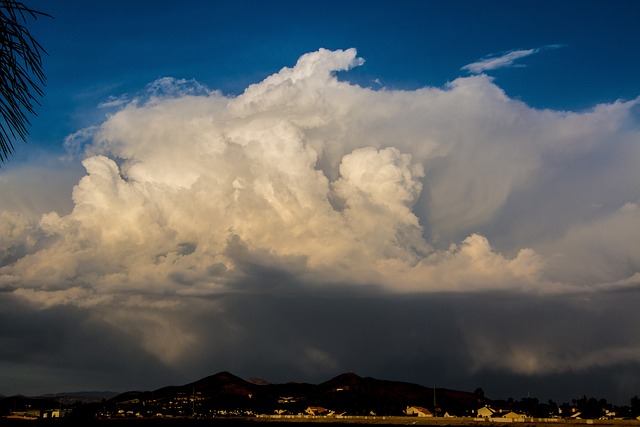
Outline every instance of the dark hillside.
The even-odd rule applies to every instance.
[[[228,372],[221,372],[197,381],[179,386],[168,386],[149,392],[126,392],[108,402],[113,409],[127,407],[129,412],[155,414],[166,412],[174,416],[183,416],[195,414],[247,414],[254,413],[271,414],[275,413],[294,414],[304,413],[308,407],[322,407],[337,414],[362,415],[402,415],[407,406],[422,406],[436,412],[462,413],[471,404],[474,408],[481,403],[473,393],[436,388],[434,405],[434,389],[406,382],[382,380],[369,377],[363,378],[354,373],[344,373],[318,385],[302,383],[273,384],[269,383],[257,384],[246,381]]]

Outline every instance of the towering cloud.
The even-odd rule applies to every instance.
[[[302,56],[293,68],[287,68],[246,89],[241,96],[228,97],[192,82],[163,79],[144,97],[129,102],[88,133],[91,142],[83,148],[86,173],[72,190],[72,212],[45,212],[36,221],[16,210],[2,210],[0,277],[4,294],[42,310],[73,305],[129,336],[143,334],[142,348],[160,354],[161,363],[171,365],[188,358],[188,346],[205,350],[204,338],[218,333],[195,327],[199,315],[212,316],[209,302],[232,295],[318,291],[404,293],[511,291],[538,295],[595,292],[637,286],[640,282],[640,207],[640,133],[638,123],[638,99],[597,106],[586,112],[537,110],[509,97],[486,74],[457,79],[443,88],[425,88],[413,91],[373,90],[339,80],[334,73],[364,64],[353,49],[334,51],[321,50]],[[231,306],[211,302],[220,312],[213,324],[240,337],[249,333],[224,314]],[[332,369],[340,365],[323,349],[308,347],[305,354]],[[527,372],[559,371],[552,359],[523,370]],[[476,351],[476,363],[480,368],[497,359]],[[521,366],[518,352],[501,365]],[[530,53],[516,52],[510,60]]]

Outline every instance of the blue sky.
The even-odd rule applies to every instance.
[[[258,376],[274,381],[322,381],[343,372],[467,390],[483,387],[488,397],[522,397],[526,394],[564,401],[583,394],[625,403],[640,387],[639,293],[640,285],[640,122],[640,61],[638,55],[640,3],[633,1],[529,1],[119,2],[34,1],[33,5],[55,17],[30,23],[45,49],[46,95],[32,120],[31,137],[0,170],[0,394],[103,389],[147,389],[188,382],[225,369],[246,378]]]
[[[260,2],[206,1],[183,4],[179,2],[96,2],[89,4],[63,0],[54,4],[42,3],[42,7],[56,19],[41,19],[32,27],[49,53],[45,64],[48,77],[47,90],[39,118],[33,120],[32,137],[35,142],[54,147],[68,134],[99,119],[101,113],[93,108],[108,97],[139,91],[147,84],[161,77],[193,79],[228,94],[240,94],[248,84],[255,83],[285,66],[292,66],[299,56],[322,47],[329,49],[356,48],[367,64],[344,77],[358,84],[376,87],[376,81],[391,89],[414,89],[426,86],[439,87],[466,73],[460,68],[483,57],[521,49],[535,49],[550,45],[562,45],[559,49],[545,51],[517,61],[518,68],[498,69],[489,73],[508,94],[538,108],[582,110],[602,102],[633,98],[640,83],[640,61],[633,49],[640,36],[635,24],[640,6],[634,1],[621,1],[609,6],[600,1],[496,1],[484,2],[462,1],[400,1],[392,5],[386,1],[326,1],[305,5],[295,1]]]

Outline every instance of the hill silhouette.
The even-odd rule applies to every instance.
[[[303,413],[309,407],[322,407],[337,413],[347,413],[353,415],[367,415],[373,413],[380,415],[401,415],[407,406],[418,406],[427,407],[434,411],[460,412],[469,407],[481,404],[484,398],[473,393],[442,388],[435,389],[407,382],[383,380],[370,377],[361,377],[352,372],[341,374],[320,384],[298,383],[293,382],[278,384],[262,381],[258,383],[247,381],[226,371],[184,385],[163,387],[153,391],[132,391],[121,394],[109,400],[108,404],[114,407],[143,405],[146,411],[167,411],[171,405],[175,406],[178,415],[190,415],[197,412],[216,413],[289,413],[294,414]]]

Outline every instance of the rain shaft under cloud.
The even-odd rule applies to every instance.
[[[496,292],[537,298],[534,308],[542,310],[548,301],[566,300],[579,320],[593,307],[574,307],[576,295],[589,295],[631,292],[636,298],[640,277],[640,136],[638,99],[597,106],[583,113],[533,109],[507,96],[486,74],[456,79],[444,88],[425,88],[413,91],[373,90],[339,80],[334,73],[364,64],[353,49],[335,51],[321,50],[302,56],[293,68],[285,68],[233,98],[170,78],[156,82],[150,95],[124,103],[100,125],[82,133],[91,140],[83,149],[86,173],[72,190],[72,212],[43,212],[36,219],[10,204],[2,209],[0,277],[5,302],[11,300],[43,313],[67,306],[102,330],[116,331],[169,370],[188,362],[205,370],[206,363],[234,363],[241,369],[258,364],[249,350],[270,325],[277,329],[273,341],[289,351],[274,352],[271,369],[286,367],[301,374],[356,369],[354,359],[327,340],[331,332],[316,331],[319,342],[294,341],[304,334],[276,312],[267,313],[260,328],[253,317],[242,313],[242,301],[260,312],[259,303],[282,306],[281,296],[294,295],[295,304],[309,305],[321,324],[331,318],[336,298],[390,297],[389,316],[416,316],[400,322],[404,328],[413,323],[416,335],[433,333],[414,308],[404,311],[398,299],[411,294],[434,311],[429,295],[455,293],[447,334],[461,338],[455,350],[428,350],[418,345],[409,366],[422,363],[418,353],[431,351],[433,360],[447,360],[449,351],[473,373],[488,370],[526,375],[556,374],[620,363],[639,367],[640,336],[624,329],[599,344],[588,338],[572,348],[539,340],[521,341],[517,337],[525,326],[504,325],[504,334],[490,333],[480,342],[475,334],[497,321],[492,317],[476,323],[464,321],[462,295],[481,301]],[[396,353],[384,348],[364,364],[373,373],[384,371]],[[370,301],[355,309],[363,319],[376,318],[383,306]],[[310,301],[322,294],[332,302],[324,313]],[[546,318],[538,323],[545,332],[556,326]],[[495,344],[511,345],[511,352],[495,352]],[[638,316],[628,312],[624,321],[638,324]],[[564,332],[576,334],[574,322]],[[501,314],[500,304],[486,302]]]

